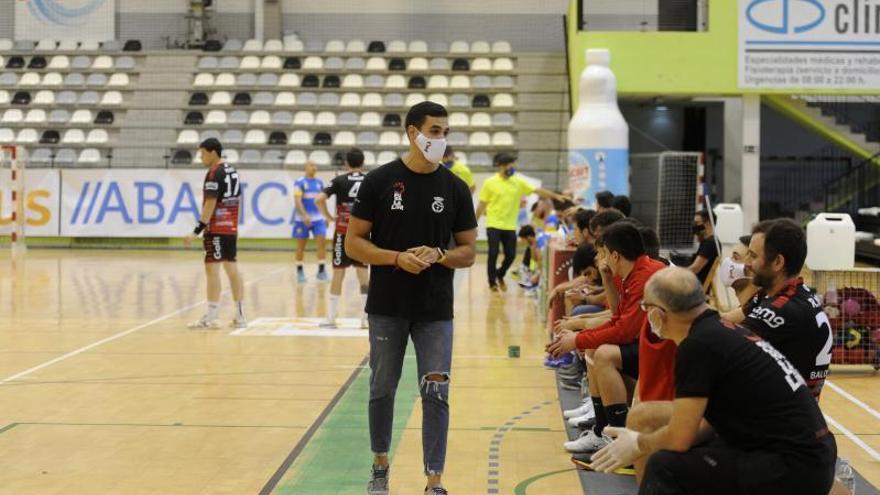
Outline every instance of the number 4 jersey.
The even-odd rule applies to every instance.
[[[335,195],[336,199],[336,232],[340,234],[345,234],[347,230],[351,215],[352,209],[365,174],[359,171],[355,171],[335,177],[324,190],[325,195],[329,197]]]
[[[833,336],[828,318],[815,294],[805,286],[802,279],[794,279],[774,296],[768,296],[762,289],[742,307],[746,318],[741,324],[771,344],[787,358],[803,377],[814,397],[818,400],[827,375],[832,355]]]
[[[240,201],[241,195],[238,172],[232,167],[225,163],[221,163],[208,170],[205,178],[203,190],[204,195],[203,202],[209,198],[216,198],[217,202],[207,230],[210,234],[219,235],[237,235]]]

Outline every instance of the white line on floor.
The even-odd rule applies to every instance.
[[[831,417],[826,414],[825,417],[827,422],[854,443],[861,448],[876,461],[880,462],[880,453],[879,453],[859,438],[848,429]]]
[[[880,412],[872,408],[868,405],[848,392],[840,386],[828,380],[824,383],[833,390],[877,419],[880,420]]]

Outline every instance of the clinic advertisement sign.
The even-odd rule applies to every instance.
[[[880,2],[872,0],[738,0],[739,40],[739,86],[743,88],[766,89],[851,89],[880,88]]]
[[[180,237],[191,231],[198,221],[203,197],[202,188],[205,170],[137,170],[91,169],[87,170],[64,170],[61,176],[62,190],[60,235],[86,237]],[[287,238],[291,236],[294,204],[293,183],[301,175],[288,172],[247,170],[239,172],[242,197],[239,222],[239,236],[254,238]],[[327,183],[334,174],[318,174]],[[329,200],[328,209],[333,212],[336,204]]]
[[[15,0],[15,20],[14,27],[16,40],[38,40],[42,39],[88,41],[96,41],[100,42],[115,39],[115,0]]]

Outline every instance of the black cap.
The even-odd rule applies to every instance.
[[[204,149],[207,151],[211,151],[215,152],[219,157],[222,153],[223,149],[222,145],[218,139],[214,138],[208,138],[203,141],[199,146],[200,149]]]

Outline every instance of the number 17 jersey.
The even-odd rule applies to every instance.
[[[208,170],[205,179],[203,189],[203,202],[209,198],[216,198],[216,205],[207,229],[210,234],[217,235],[237,235],[237,230],[241,195],[238,172],[232,167],[224,162]]]
[[[329,197],[335,195],[336,197],[336,232],[339,234],[345,234],[347,230],[349,223],[353,206],[365,175],[365,174],[359,171],[355,171],[335,177],[324,190],[325,195]]]

